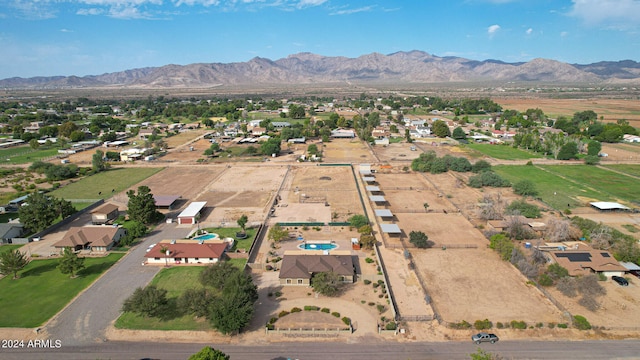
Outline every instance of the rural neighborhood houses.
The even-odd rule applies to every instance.
[[[76,251],[85,250],[89,250],[92,252],[105,252],[110,250],[120,239],[126,235],[126,229],[114,226],[85,226],[83,227],[73,227],[68,230],[60,241],[56,242],[53,246],[61,251],[65,248],[69,247]]]

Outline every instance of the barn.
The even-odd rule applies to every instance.
[[[206,202],[193,202],[186,207],[177,217],[178,224],[196,224],[201,216],[201,212],[206,205]]]

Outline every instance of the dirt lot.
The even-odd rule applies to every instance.
[[[374,152],[378,158],[382,163],[391,162],[397,163],[400,162],[407,162],[407,166],[410,166],[410,162],[414,159],[418,157],[421,152],[419,151],[411,151],[410,148],[415,145],[404,142],[402,143],[394,143],[387,146],[383,146],[377,145],[373,147]]]
[[[510,263],[501,261],[495,251],[481,247],[476,249],[435,249],[412,251],[415,261],[424,277],[431,296],[438,310],[445,321],[454,322],[465,320],[472,323],[476,320],[488,319],[494,322],[509,322],[513,320],[523,320],[529,323],[540,322],[563,322],[562,313],[534,287],[526,284],[526,280]]]
[[[163,161],[187,163],[192,163],[200,159],[206,158],[203,154],[205,150],[209,148],[212,144],[206,139],[201,139],[191,143],[192,140],[201,134],[194,132],[189,132],[184,135],[190,135],[186,140],[187,142],[182,145],[171,147],[171,145],[167,154],[160,158]],[[177,134],[175,137],[182,136]]]
[[[287,171],[285,166],[256,166],[234,165],[226,167],[224,172],[219,177],[211,179],[197,196],[197,201],[205,201],[214,209],[209,213],[205,214],[202,220],[208,226],[215,226],[219,223],[234,223],[243,213],[249,217],[249,224],[261,223],[267,214],[269,202],[279,187]]]
[[[333,221],[346,221],[352,214],[362,214],[362,207],[351,168],[344,166],[299,166],[297,167],[292,167],[291,172],[287,179],[287,183],[280,194],[282,198],[282,203],[290,204],[301,203],[326,203],[330,204]],[[301,219],[306,219],[303,215]]]
[[[615,144],[602,143],[602,148],[601,152],[606,154],[609,156],[601,158],[601,163],[606,165],[607,162],[622,161],[631,161],[636,162],[640,161],[640,144],[621,143]]]
[[[640,105],[639,101],[615,99],[545,99],[541,98],[535,99],[502,99],[496,98],[492,99],[506,109],[512,109],[520,111],[525,111],[529,109],[541,108],[548,116],[555,117],[561,115],[572,117],[574,113],[587,110],[592,110],[598,114],[598,117],[603,116],[605,122],[615,122],[620,119],[628,120],[630,124],[635,127],[640,127]]]
[[[370,163],[376,160],[375,159],[372,154],[364,143],[358,139],[333,139],[329,142],[324,144],[324,148],[323,150],[325,162],[336,163]]]
[[[606,294],[598,298],[598,302],[601,306],[597,311],[591,312],[577,303],[581,296],[570,298],[565,296],[553,287],[549,288],[549,292],[569,310],[574,315],[580,315],[585,316],[592,326],[602,326],[613,329],[623,329],[628,327],[637,328],[640,321],[640,311],[636,311],[640,308],[640,279],[632,276],[626,276],[630,283],[629,286],[623,287],[610,280],[599,283],[606,289]]]

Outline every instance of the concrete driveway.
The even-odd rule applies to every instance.
[[[124,300],[132,294],[136,288],[146,286],[160,270],[161,267],[142,265],[147,247],[153,243],[158,243],[164,239],[184,238],[193,228],[182,225],[162,223],[155,228],[148,236],[94,283],[77,297],[48,323],[43,328],[50,339],[60,339],[65,346],[84,345],[98,341],[104,341],[104,331],[121,313],[120,309]]]

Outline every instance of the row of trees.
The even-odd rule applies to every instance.
[[[0,274],[7,276],[11,275],[14,280],[19,278],[18,273],[28,265],[30,261],[29,257],[18,249],[7,251],[0,254]],[[63,251],[57,266],[61,273],[65,274],[69,274],[71,278],[75,278],[78,271],[84,268],[84,258],[78,257],[76,253],[71,248],[67,247]]]
[[[167,297],[167,291],[152,285],[142,288],[137,288],[131,296],[125,300],[122,309],[123,311],[136,313],[148,317],[163,317],[178,316],[186,314],[198,317],[206,317],[214,328],[224,334],[237,333],[249,323],[253,315],[254,310],[253,305],[258,298],[257,288],[252,279],[251,275],[242,271],[228,262],[223,261],[204,268],[199,278],[202,287],[189,289],[180,295],[176,302],[172,303]]]

